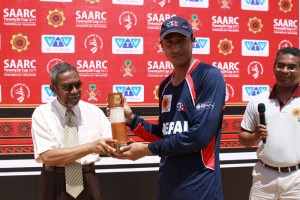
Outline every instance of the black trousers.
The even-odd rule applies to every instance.
[[[73,200],[75,199],[66,192],[64,167],[47,167],[43,166],[40,178],[39,193],[39,200]],[[100,200],[100,189],[98,180],[95,172],[95,168],[93,164],[89,165],[82,166],[83,176],[84,189],[76,199],[77,200]]]

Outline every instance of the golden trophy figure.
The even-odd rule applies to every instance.
[[[123,109],[124,103],[122,97],[122,93],[109,93],[108,96],[108,105],[110,109],[110,118],[112,130],[112,135],[113,139],[119,140],[117,142],[113,144],[115,149],[118,151],[120,150],[120,147],[128,145],[130,142],[127,137],[126,120],[125,122],[124,107]]]

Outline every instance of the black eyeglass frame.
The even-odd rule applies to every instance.
[[[59,85],[57,84],[58,87],[63,88],[61,89],[65,91],[68,92],[72,91],[74,87],[78,90],[79,89],[81,89],[83,83],[81,82],[83,81],[77,81],[79,82],[64,84],[66,85]]]

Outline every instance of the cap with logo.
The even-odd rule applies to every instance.
[[[167,34],[175,32],[187,36],[189,36],[193,34],[192,27],[190,23],[184,18],[176,16],[173,17],[168,19],[164,21],[161,27],[160,36],[160,40],[162,40]]]

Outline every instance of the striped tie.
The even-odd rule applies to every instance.
[[[80,159],[66,165],[65,168],[66,189],[67,193],[68,193],[76,199],[77,197],[82,191],[84,189],[83,184],[82,171],[82,167],[80,161]],[[66,114],[66,120],[64,132],[64,144],[65,148],[70,148],[79,145],[77,131],[76,127],[72,119],[72,115],[74,115],[73,111],[71,109],[67,109]]]

